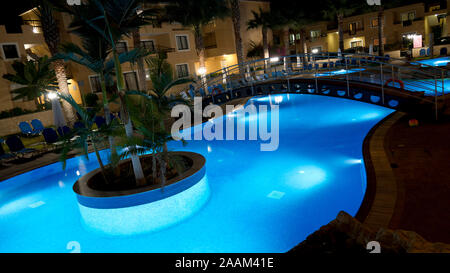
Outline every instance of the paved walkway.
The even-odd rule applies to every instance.
[[[450,120],[437,122],[419,120],[419,127],[408,127],[409,116],[405,116],[393,125],[386,134],[385,146],[397,184],[397,203],[389,227],[393,229],[402,229],[415,231],[429,241],[450,243]]]

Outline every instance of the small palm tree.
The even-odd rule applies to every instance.
[[[205,49],[202,28],[215,19],[222,19],[229,15],[229,10],[226,4],[225,0],[173,0],[165,7],[165,15],[167,20],[171,22],[177,22],[183,25],[183,26],[191,28],[194,34],[197,54],[199,57],[200,68],[205,68]]]
[[[7,74],[3,75],[3,78],[22,86],[11,91],[14,95],[13,99],[16,100],[20,99],[35,100],[37,110],[41,108],[43,103],[41,97],[46,94],[47,91],[56,90],[58,86],[54,70],[51,69],[51,63],[47,56],[33,60],[22,62],[16,61],[11,65],[16,74]]]
[[[123,136],[123,128],[117,121],[117,119],[113,120],[110,124],[104,125],[99,128],[95,127],[95,111],[88,111],[78,105],[71,95],[66,95],[59,92],[59,97],[71,105],[77,112],[81,118],[81,121],[85,127],[76,129],[70,134],[63,137],[64,143],[62,148],[60,160],[63,162],[63,168],[65,168],[68,157],[68,153],[73,150],[75,150],[89,159],[88,154],[89,154],[88,147],[90,143],[94,150],[95,155],[100,167],[101,173],[106,184],[108,184],[113,173],[110,170],[114,169],[116,161],[112,160],[111,165],[105,165],[99,153],[99,145],[105,142],[105,138],[109,136]]]
[[[152,119],[152,130],[158,132],[160,136],[164,136],[170,115],[171,109],[176,105],[182,104],[189,105],[189,101],[185,100],[180,96],[169,96],[168,93],[171,88],[175,86],[185,84],[194,81],[190,78],[184,78],[174,79],[171,67],[166,60],[167,57],[165,53],[161,53],[156,57],[151,57],[146,59],[147,63],[150,68],[150,76],[153,86],[149,91],[150,106],[154,117],[159,117],[158,120],[159,124],[154,124]],[[157,158],[160,160],[161,172],[161,182],[163,186],[165,183],[165,172],[166,166],[169,161],[167,144],[167,140],[156,142],[161,144],[163,155],[158,157],[155,153],[154,160]],[[154,161],[152,166],[156,166]]]

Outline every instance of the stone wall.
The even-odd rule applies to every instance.
[[[20,128],[19,130],[18,124],[23,121],[31,122],[31,120],[36,119],[41,120],[44,126],[47,127],[53,125],[53,111],[49,110],[49,111],[38,112],[19,116],[2,119],[0,119],[0,136],[4,136],[13,134],[20,133]]]

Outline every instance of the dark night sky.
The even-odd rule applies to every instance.
[[[19,25],[21,21],[19,16],[18,15],[25,11],[30,9],[31,3],[30,5],[31,0],[3,0],[2,3],[0,10],[0,25],[6,25],[10,26]]]

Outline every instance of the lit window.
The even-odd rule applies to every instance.
[[[312,31],[310,32],[311,38],[316,38],[320,37],[320,30],[314,30],[316,31]]]
[[[352,41],[350,44],[350,46],[351,48],[362,47],[362,41],[360,40],[358,41]]]

